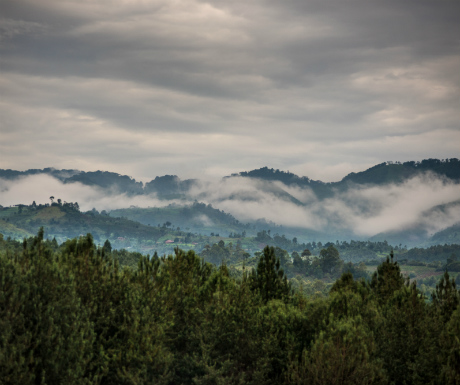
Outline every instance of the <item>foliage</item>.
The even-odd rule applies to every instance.
[[[218,267],[206,262],[193,251],[175,250],[174,254],[161,257],[110,249],[109,242],[98,248],[91,234],[69,240],[59,246],[55,240],[46,241],[42,229],[38,235],[22,242],[0,238],[0,384],[268,384],[459,384],[460,320],[459,293],[452,278],[446,272],[429,302],[413,283],[406,286],[398,265],[391,256],[379,266],[371,281],[356,278],[349,269],[334,282],[328,296],[328,285],[317,279],[306,290],[311,296],[292,290],[279,257],[286,258],[285,264],[290,270],[308,266],[303,258],[313,259],[319,269],[325,268],[327,273],[341,265],[335,245],[327,245],[321,258],[294,255],[292,265],[284,250],[266,247],[251,272],[244,271],[235,278],[230,267],[223,263]],[[216,245],[223,250],[231,249],[224,242]],[[290,282],[298,282],[299,275]]]
[[[200,256],[206,261],[214,264],[219,265],[223,263],[228,264],[233,264],[247,260],[251,255],[243,250],[237,241],[235,248],[231,242],[227,246],[223,240],[220,240],[219,242],[212,245],[213,246],[206,245],[202,251],[201,250]]]
[[[405,281],[400,271],[400,268],[397,262],[394,262],[394,256],[392,252],[389,257],[387,257],[386,261],[381,264],[374,273],[370,285],[374,294],[380,303],[384,303],[390,299],[395,291],[400,290],[403,286]]]
[[[251,289],[255,292],[260,295],[262,299],[265,303],[272,299],[288,299],[291,289],[283,270],[280,267],[280,260],[276,257],[274,248],[267,246],[264,250],[263,254],[260,258],[257,269],[253,269],[250,280]]]

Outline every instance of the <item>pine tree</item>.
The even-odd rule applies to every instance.
[[[387,257],[386,261],[379,265],[373,275],[371,281],[370,286],[374,294],[380,303],[382,304],[390,299],[395,291],[401,289],[404,285],[405,280],[401,273],[400,268],[398,263],[393,261],[394,257],[393,251],[392,250],[389,257]]]
[[[454,278],[450,279],[448,272],[446,271],[444,275],[436,286],[436,290],[432,294],[432,300],[435,307],[439,311],[444,322],[448,322],[451,315],[459,305],[460,301],[460,292],[457,291],[456,284]]]
[[[263,251],[263,255],[261,256],[256,270],[253,270],[250,277],[251,289],[259,294],[265,303],[272,299],[282,299],[287,300],[291,293],[291,289],[283,270],[280,267],[280,260],[275,257],[275,249],[272,247],[266,246]]]
[[[376,346],[372,334],[362,322],[360,317],[338,320],[331,316],[327,328],[319,333],[310,350],[305,349],[300,362],[293,362],[289,368],[288,383],[299,385],[357,385],[386,384],[386,376],[381,363],[376,357]]]
[[[92,344],[95,338],[87,309],[82,305],[77,293],[76,281],[71,271],[67,270],[57,259],[43,241],[43,228],[30,243],[24,241],[22,253],[11,258],[3,254],[0,258],[0,384],[84,384],[86,368],[92,358]]]

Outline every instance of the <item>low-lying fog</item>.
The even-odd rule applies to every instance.
[[[350,189],[345,192],[337,192],[333,198],[319,200],[309,188],[288,187],[279,182],[271,183],[237,177],[199,183],[190,190],[185,200],[175,201],[158,199],[155,195],[144,195],[130,196],[77,183],[65,184],[50,176],[41,174],[26,177],[13,181],[0,179],[0,204],[4,206],[19,204],[48,203],[50,195],[65,202],[78,202],[83,212],[95,208],[100,211],[134,206],[143,207],[162,207],[171,203],[186,204],[197,200],[230,213],[243,222],[251,221],[263,218],[283,226],[307,228],[316,230],[335,229],[346,229],[360,236],[371,236],[381,232],[401,230],[420,226],[430,233],[436,232],[460,222],[460,185],[430,174],[415,177],[400,185],[392,184],[381,187],[371,186],[361,186]],[[453,202],[457,202],[448,206],[437,207]]]

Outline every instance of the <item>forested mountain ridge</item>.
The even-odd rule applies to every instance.
[[[364,184],[400,183],[409,178],[424,172],[431,172],[447,178],[456,182],[460,182],[460,161],[456,158],[442,160],[434,159],[426,159],[419,162],[411,161],[401,163],[399,162],[386,162],[372,167],[364,171],[356,173],[351,173],[342,179],[341,183],[348,182]]]
[[[78,182],[90,186],[96,186],[108,190],[113,189],[117,193],[126,193],[130,195],[143,194],[143,189],[144,187],[142,182],[138,182],[134,179],[128,176],[110,172],[96,171],[94,172],[80,172],[65,180],[65,183],[73,183]]]
[[[419,162],[411,161],[402,163],[398,162],[387,162],[376,165],[366,170],[357,173],[353,172],[344,177],[341,181],[325,183],[319,180],[313,180],[307,177],[300,177],[292,173],[265,167],[247,172],[236,173],[226,178],[236,177],[255,178],[270,181],[278,181],[288,186],[293,185],[304,187],[310,187],[320,199],[333,196],[335,190],[342,191],[355,185],[384,185],[394,183],[401,183],[415,176],[428,172],[448,179],[457,183],[460,182],[460,161],[456,158],[443,160],[433,159],[423,160]]]
[[[174,175],[166,175],[164,176],[158,176],[153,180],[145,184],[144,189],[144,193],[148,194],[153,193],[157,194],[164,198],[168,198],[173,199],[181,196],[187,192],[197,181],[193,179],[182,180],[178,177]]]
[[[49,175],[63,181],[70,178],[75,175],[81,173],[81,171],[72,169],[67,170],[65,169],[60,170],[53,168],[46,168],[42,169],[29,169],[25,171],[20,171],[8,169],[0,169],[0,179],[10,180],[14,180],[23,177],[34,175],[38,175],[42,174]]]
[[[305,176],[300,177],[292,173],[265,167],[256,170],[239,172],[223,178],[241,177],[270,181],[278,181],[288,186],[293,185],[304,187],[310,187],[320,198],[331,196],[334,190],[343,190],[352,185],[364,185],[368,184],[381,185],[392,183],[399,183],[421,173],[430,172],[449,179],[456,182],[460,182],[460,161],[455,158],[442,160],[434,159],[427,159],[419,162],[413,161],[403,162],[387,162],[376,165],[364,171],[350,173],[340,181],[326,183],[319,180],[313,180]],[[138,182],[133,178],[126,175],[121,175],[113,172],[101,171],[88,172],[76,170],[57,170],[53,168],[33,169],[25,171],[8,170],[0,169],[0,179],[6,179],[11,180],[30,175],[46,174],[68,183],[79,182],[86,185],[99,187],[108,190],[113,189],[118,193],[139,194],[146,194],[155,193],[166,198],[173,198],[184,195],[195,184],[200,182],[196,179],[181,180],[177,175],[170,175],[158,176],[146,183]]]

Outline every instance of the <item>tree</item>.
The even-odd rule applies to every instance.
[[[378,266],[372,277],[370,286],[375,296],[381,304],[385,302],[390,298],[396,290],[400,290],[404,285],[405,280],[400,271],[400,268],[397,262],[393,262],[394,255],[392,250],[389,257],[387,257],[386,261]]]
[[[291,255],[293,260],[293,264],[296,269],[302,273],[305,273],[306,267],[307,262],[306,262],[300,257],[298,253],[294,251]]]
[[[112,251],[112,247],[110,242],[107,238],[103,246],[103,248],[106,253],[110,253]]]
[[[449,384],[456,385],[460,384],[460,307],[457,307],[446,327],[446,328],[441,337],[442,341],[442,345],[446,351],[446,356],[442,370],[442,379],[445,384]]]
[[[448,272],[446,271],[444,275],[436,286],[436,290],[432,294],[432,300],[434,305],[439,312],[444,323],[448,322],[452,314],[459,305],[460,301],[460,294],[456,288],[456,284],[454,278],[450,279]]]
[[[381,307],[385,322],[376,330],[376,339],[378,343],[379,356],[383,361],[390,383],[399,384],[430,384],[438,376],[439,368],[436,361],[437,355],[429,349],[429,344],[425,343],[427,337],[432,335],[431,323],[427,317],[426,305],[424,299],[420,296],[415,284],[408,286],[403,285],[393,292],[391,286],[383,285],[381,293],[386,300]],[[387,277],[397,279],[393,270],[393,275]],[[390,282],[396,282],[391,278]]]
[[[339,320],[332,318],[326,330],[319,333],[310,350],[304,349],[300,363],[294,361],[289,369],[289,383],[299,385],[328,385],[333,384],[350,385],[361,384],[366,385],[386,383],[386,376],[381,364],[376,358],[375,354],[376,348],[373,336],[363,323],[360,317]]]
[[[340,273],[341,262],[338,250],[331,244],[326,249],[322,249],[320,253],[321,262],[321,266],[324,273],[334,274],[336,273]]]
[[[280,260],[275,255],[275,249],[272,247],[266,246],[263,251],[263,255],[261,255],[256,271],[253,269],[250,277],[251,285],[251,289],[259,294],[265,303],[272,299],[286,299],[290,296],[291,289],[283,270],[280,267]]]
[[[289,254],[287,251],[277,246],[275,248],[274,246],[275,257],[279,259],[281,267],[285,267],[288,262],[290,261]]]
[[[13,258],[0,254],[0,331],[0,383],[5,384],[75,384],[86,383],[84,378],[86,369],[92,358],[92,346],[95,336],[89,317],[89,311],[82,305],[77,293],[77,283],[72,273],[54,258],[52,252],[43,241],[43,228],[31,242],[24,241],[22,253]]]

